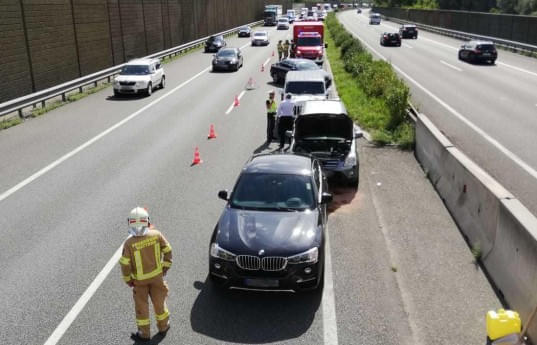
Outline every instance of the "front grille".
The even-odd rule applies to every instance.
[[[263,270],[266,271],[279,271],[284,269],[287,265],[287,259],[284,257],[266,257],[262,259],[261,264]]]
[[[240,255],[236,258],[236,262],[238,266],[242,269],[247,270],[259,270],[261,265],[260,266],[260,261],[259,257],[247,255]]]
[[[132,86],[136,84],[136,82],[132,81],[120,81],[119,84],[125,86]]]
[[[239,268],[246,270],[258,270],[269,271],[273,272],[276,271],[280,271],[286,268],[287,264],[287,259],[284,257],[268,257],[260,258],[256,256],[244,255],[240,255],[236,258],[236,262]]]
[[[323,160],[321,163],[323,167],[328,168],[335,168],[339,165],[339,161],[337,160]]]

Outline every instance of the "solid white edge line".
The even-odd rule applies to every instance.
[[[408,48],[412,49],[414,48],[406,43],[403,43],[403,47],[404,46]]]
[[[83,309],[88,302],[98,289],[107,277],[108,275],[119,260],[122,252],[122,244],[117,250],[92,282],[77,301],[46,341],[43,345],[56,345]]]
[[[405,78],[411,82],[428,95],[435,100],[447,110],[464,123],[480,135],[518,165],[525,171],[534,178],[537,179],[537,171],[530,166],[515,154],[485,132],[479,127],[465,117],[433,93],[427,89],[411,77],[400,68],[392,63],[393,68],[399,72]],[[387,59],[370,45],[357,35],[353,35],[358,39],[372,51],[382,59],[387,62]]]
[[[334,287],[333,282],[333,277],[329,233],[327,228],[326,232],[325,245],[325,251],[324,286],[322,296],[323,333],[324,345],[338,345],[338,336],[336,312]]]
[[[186,81],[177,86],[160,97],[151,102],[117,123],[66,154],[22,181],[13,187],[0,194],[0,202],[30,183],[83,150],[110,133],[128,122],[138,116],[146,110],[191,82],[209,70],[211,67],[209,66]]]
[[[270,56],[268,59],[267,57],[267,59],[263,64],[264,67],[270,62],[271,58]]]
[[[457,71],[462,72],[463,70],[446,62],[442,60],[440,60],[441,63]]]

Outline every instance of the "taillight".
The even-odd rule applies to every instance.
[[[482,50],[476,49],[473,51],[477,54],[480,54],[482,52],[480,51]]]

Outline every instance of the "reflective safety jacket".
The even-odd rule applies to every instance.
[[[275,115],[277,112],[277,105],[275,100],[268,99],[266,102],[267,110],[267,114],[270,115]]]
[[[278,42],[277,47],[278,52],[283,52],[284,50],[284,48],[282,44],[280,42],[279,44]]]
[[[121,268],[123,279],[127,283],[132,280],[141,281],[153,278],[163,273],[163,269],[166,270],[170,268],[172,263],[172,250],[170,244],[160,232],[154,228],[150,228],[144,236],[132,236],[125,241],[122,255],[119,261]]]

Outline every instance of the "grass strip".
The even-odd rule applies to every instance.
[[[5,120],[1,120],[0,123],[0,130],[6,129],[17,125],[21,123],[23,121],[18,117],[13,117]]]
[[[365,129],[371,132],[374,142],[380,145],[395,144],[404,149],[413,149],[415,140],[414,127],[406,112],[410,92],[408,86],[398,77],[389,63],[384,61],[374,60],[372,55],[365,49],[358,39],[354,38],[338,21],[332,12],[326,19],[327,32],[326,39],[328,44],[327,53],[339,95],[345,105],[350,116],[355,120]]]

